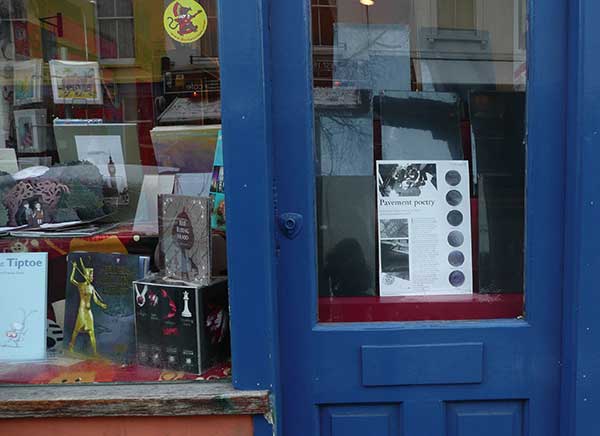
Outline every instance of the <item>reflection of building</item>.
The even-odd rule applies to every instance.
[[[393,2],[376,1],[373,6],[366,7],[357,2],[331,0],[326,4],[312,0],[312,36],[314,48],[313,66],[316,86],[331,86],[336,80],[334,73],[336,69],[334,52],[347,49],[344,41],[339,41],[338,30],[353,26],[362,28],[369,45],[374,48],[379,40],[382,26],[390,29],[395,26],[409,29],[411,88],[398,90],[420,90],[429,86],[435,88],[444,80],[444,85],[493,84],[504,87],[518,87],[524,85],[525,57],[525,1],[493,2],[482,0],[436,0],[432,1],[404,0]],[[368,51],[361,51],[359,56],[379,56]],[[483,68],[474,68],[477,64],[483,64]]]
[[[137,124],[142,160],[146,164],[155,163],[149,131],[157,124],[157,117],[177,98],[193,98],[196,104],[206,105],[208,117],[186,121],[195,124],[220,123],[220,110],[215,112],[214,107],[219,106],[220,96],[216,15],[216,0],[202,1],[209,20],[206,34],[196,42],[184,45],[173,41],[163,30],[163,10],[171,2],[164,0],[104,0],[73,2],[61,0],[3,0],[0,4],[0,54],[5,60],[44,59],[44,84],[49,89],[50,81],[47,62],[52,59],[100,62],[104,104],[100,106],[74,106],[66,112],[64,105],[53,106],[48,102],[53,116],[63,118],[100,118],[107,122],[133,122]],[[23,7],[9,7],[11,2]],[[1,10],[6,5],[6,14]]]

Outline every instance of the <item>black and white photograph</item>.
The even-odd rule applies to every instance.
[[[381,269],[385,280],[394,281],[394,278],[398,278],[404,280],[410,280],[409,251],[409,239],[399,239],[397,240],[384,240],[380,241],[381,251]],[[386,275],[391,277],[387,278]]]
[[[388,239],[409,238],[409,226],[408,219],[402,218],[395,218],[393,219],[383,219],[379,221],[380,225],[380,239]]]
[[[437,191],[437,171],[436,164],[429,163],[425,164],[418,163],[402,164],[390,164],[380,163],[378,166],[378,189],[382,197],[418,197],[429,191]]]

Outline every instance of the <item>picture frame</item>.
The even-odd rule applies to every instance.
[[[42,90],[43,68],[43,63],[42,59],[33,59],[29,60],[15,62],[13,66],[13,102],[15,106],[20,106],[28,104],[38,103],[43,101]]]
[[[101,85],[100,71],[98,62],[80,61],[73,61],[51,60],[49,63],[53,97],[54,104],[97,105],[103,104],[103,99]]]
[[[17,141],[17,147],[18,153],[38,153],[47,151],[47,118],[46,109],[27,109],[23,110],[14,111],[14,115]]]

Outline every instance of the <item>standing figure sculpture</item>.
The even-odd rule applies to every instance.
[[[101,297],[92,284],[94,279],[94,272],[93,268],[86,268],[83,261],[80,257],[81,270],[76,262],[72,262],[73,266],[69,282],[78,288],[80,298],[77,316],[71,339],[69,343],[69,351],[72,352],[78,335],[81,333],[88,333],[91,346],[94,355],[97,355],[97,351],[93,316],[91,304],[92,300],[97,305],[103,309],[107,309],[108,306],[103,302]],[[84,281],[80,282],[74,278],[77,272],[83,277]]]

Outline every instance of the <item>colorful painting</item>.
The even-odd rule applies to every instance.
[[[31,60],[15,62],[13,69],[14,105],[17,106],[34,103],[42,102],[41,83],[42,85],[42,59],[33,59]]]
[[[49,61],[53,95],[53,100],[55,104],[65,104],[88,105],[95,104],[99,105],[103,104],[99,66],[98,62],[90,62],[68,61],[53,60]]]
[[[47,134],[46,109],[28,109],[14,112],[15,123],[17,136],[17,147],[19,153],[37,153],[47,151]]]

